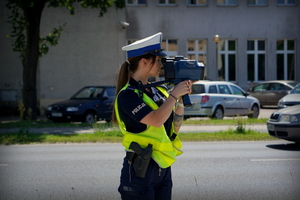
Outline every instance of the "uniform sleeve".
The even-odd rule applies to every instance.
[[[148,114],[153,110],[138,96],[138,94],[131,90],[124,90],[119,94],[118,99],[118,105],[121,113],[122,111],[126,116],[132,118],[134,121],[139,122]]]

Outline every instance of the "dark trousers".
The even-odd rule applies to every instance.
[[[123,167],[121,171],[120,184],[118,191],[120,192],[122,200],[171,200],[172,192],[172,186],[171,167],[163,169],[162,170],[152,158],[151,160],[145,178],[136,177],[135,172],[132,165],[128,163],[128,159],[124,158]]]

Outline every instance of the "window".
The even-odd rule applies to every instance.
[[[294,80],[295,78],[295,40],[277,40],[277,79],[280,80]]]
[[[188,5],[191,6],[206,6],[207,4],[207,0],[188,0]]]
[[[187,53],[188,59],[193,60],[195,60],[199,62],[203,62],[204,65],[206,65],[206,54],[207,44],[207,40],[200,40],[202,39],[196,40],[192,39],[188,39],[187,42]]]
[[[162,46],[163,51],[165,51],[168,57],[174,57],[178,55],[178,49],[177,40],[175,39],[163,39],[161,44]]]
[[[105,90],[105,94],[102,96],[106,97],[104,96],[113,97],[115,96],[115,88],[108,88]]]
[[[248,40],[247,43],[247,67],[248,81],[261,81],[265,80],[265,73],[266,57],[265,44],[265,40]]]
[[[243,91],[241,91],[238,87],[231,85],[230,86],[232,90],[234,95],[239,95],[243,96],[244,95]]]
[[[277,5],[284,6],[296,5],[295,0],[277,0]]]
[[[237,4],[237,0],[217,0],[217,5],[226,6],[236,6]]]
[[[126,0],[126,5],[146,5],[146,0]]]
[[[291,94],[300,94],[300,85],[294,88],[293,89],[290,93]]]
[[[176,0],[158,0],[157,3],[158,1],[158,5],[175,5],[176,4]]]
[[[218,70],[218,74],[219,80],[226,81],[235,81],[236,79],[236,41],[234,40],[221,40],[218,44],[218,56],[217,60]]]
[[[211,85],[213,86],[209,86],[209,90],[208,93],[218,93],[216,85]]]
[[[226,85],[218,85],[220,95],[221,94],[231,94],[231,93],[228,86]]]
[[[200,40],[202,39],[196,40],[192,39],[188,39],[187,42],[187,56],[189,60],[195,60],[199,62],[202,62],[205,66],[206,64],[207,57],[206,54],[207,44],[207,40]],[[206,70],[203,72],[205,73],[204,75],[206,78]]]
[[[253,87],[253,92],[258,92],[267,91],[270,84],[268,82],[267,84],[263,84]]]
[[[196,94],[205,93],[205,85],[199,84],[196,84],[192,85],[192,90],[191,94]]]
[[[251,6],[263,6],[267,5],[267,0],[247,0],[247,4]]]

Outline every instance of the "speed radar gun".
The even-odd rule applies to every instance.
[[[164,73],[165,81],[161,81],[150,84],[149,85],[151,86],[155,86],[164,84],[175,85],[185,80],[189,80],[194,81],[203,80],[204,76],[204,65],[202,62],[198,62],[194,60],[187,60],[189,59],[182,57],[184,56],[177,56],[174,58],[163,58],[162,61],[164,65]],[[188,95],[184,95],[183,98],[183,103],[185,107],[189,107],[192,106],[190,99]],[[148,85],[145,86],[146,88]]]

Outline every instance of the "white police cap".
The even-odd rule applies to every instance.
[[[123,51],[127,51],[127,58],[138,56],[146,54],[150,54],[158,56],[165,57],[166,55],[166,53],[162,51],[161,44],[162,38],[162,34],[160,31],[159,33],[137,41],[133,43],[123,47],[122,48]]]

